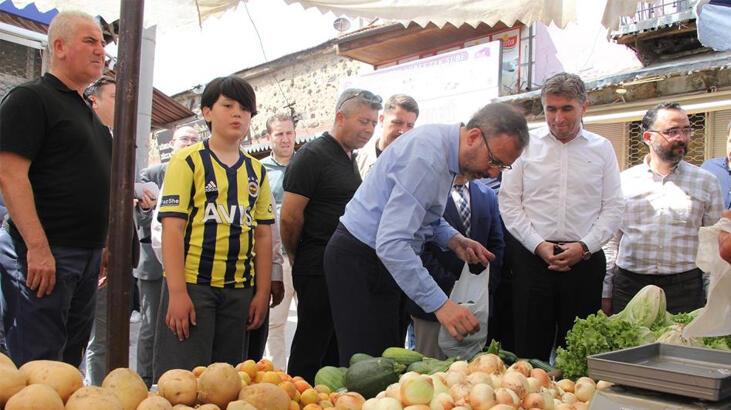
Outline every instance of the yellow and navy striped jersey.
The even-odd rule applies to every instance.
[[[158,218],[177,217],[187,220],[184,234],[185,278],[187,283],[205,285],[218,288],[226,287],[245,288],[254,286],[254,230],[257,224],[272,224],[274,220],[270,190],[264,166],[257,160],[241,151],[239,161],[230,167],[223,164],[209,148],[207,140],[183,149],[173,155],[167,169],[160,198]]]

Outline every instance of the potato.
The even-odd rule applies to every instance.
[[[112,391],[100,387],[92,386],[87,386],[79,389],[70,396],[66,404],[65,410],[87,410],[91,409],[98,410],[124,410],[122,403]]]
[[[202,404],[211,403],[223,408],[227,406],[229,402],[236,400],[242,385],[241,379],[234,367],[227,363],[213,363],[202,373],[198,380],[198,401]],[[280,391],[286,395],[284,391],[275,386]],[[287,397],[289,402],[289,395]]]
[[[258,409],[246,401],[244,400],[238,400],[230,402],[226,408],[226,410],[256,410]]]
[[[197,392],[197,380],[194,374],[190,371],[178,369],[173,369],[165,372],[158,380],[158,394],[168,400],[171,405],[182,404],[191,406],[195,404]]]
[[[117,368],[108,374],[104,379],[101,386],[115,393],[123,405],[125,410],[136,410],[139,404],[147,397],[148,391],[145,383],[137,373],[128,368]]]
[[[9,399],[5,406],[5,410],[64,410],[64,404],[57,392],[50,386],[43,384],[34,384],[25,387]]]
[[[244,387],[240,392],[238,397],[240,400],[244,400],[259,410],[288,410],[290,405],[290,400],[288,394],[278,387],[267,383],[263,383]]]
[[[139,404],[136,410],[172,410],[173,408],[169,401],[162,397],[158,396],[151,395]]]
[[[7,366],[0,366],[0,408],[2,408],[11,397],[26,387],[27,381],[27,377],[21,372],[13,367]]]
[[[55,389],[65,404],[72,394],[83,386],[83,377],[80,371],[72,365],[62,362],[47,360],[36,360],[24,364],[19,370],[26,376],[28,384],[45,384]]]
[[[208,403],[209,404],[204,404],[196,408],[198,410],[221,410],[218,406],[214,404]]]
[[[0,365],[7,365],[17,369],[17,367],[13,361],[7,356],[1,353],[0,354]]]
[[[195,410],[194,408],[183,404],[178,404],[174,406],[173,405],[173,410]]]

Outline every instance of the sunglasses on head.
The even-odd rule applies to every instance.
[[[377,104],[382,104],[382,98],[378,95],[366,90],[361,90],[346,98],[340,102],[336,108],[336,111],[339,111],[346,102],[354,98],[360,98],[370,103]]]

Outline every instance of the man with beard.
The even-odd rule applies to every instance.
[[[619,229],[607,247],[616,251],[616,260],[609,260],[603,295],[603,310],[608,313],[621,311],[635,294],[646,285],[656,285],[664,290],[667,300],[667,310],[672,313],[692,311],[704,305],[703,273],[695,264],[698,242],[699,227],[713,225],[719,220],[723,205],[719,182],[712,174],[683,160],[693,133],[687,114],[677,103],[662,103],[647,111],[642,120],[643,138],[651,150],[642,163],[622,172],[621,177],[622,188],[626,203],[626,209]]]
[[[518,356],[548,360],[553,347],[565,345],[565,336],[577,317],[584,318],[601,307],[602,283],[606,268],[605,256],[600,247],[610,239],[619,226],[623,209],[618,165],[612,144],[605,138],[582,128],[582,118],[589,105],[585,85],[578,75],[561,72],[546,80],[540,94],[547,126],[531,132],[530,145],[509,171],[504,173],[499,195],[500,210],[506,229],[506,257],[512,269],[515,351]]]

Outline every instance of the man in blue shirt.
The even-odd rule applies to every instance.
[[[458,340],[480,329],[478,321],[468,309],[450,301],[421,263],[419,256],[426,241],[433,241],[443,249],[449,248],[461,259],[469,263],[486,265],[495,256],[480,244],[460,234],[442,218],[454,178],[460,174],[468,180],[496,176],[518,158],[528,142],[528,129],[524,117],[508,105],[498,103],[485,106],[476,113],[466,126],[454,125],[429,125],[415,128],[395,141],[381,156],[350,202],[326,248],[324,265],[341,365],[345,364],[356,351],[379,356],[385,348],[403,344],[400,319],[403,307],[403,293],[427,313],[435,313],[438,321]]]
[[[701,168],[713,173],[717,178],[721,186],[721,191],[723,195],[725,209],[731,208],[731,167],[729,166],[731,163],[731,121],[727,127],[728,135],[726,147],[727,155],[724,157],[718,157],[707,160],[702,164]]]

